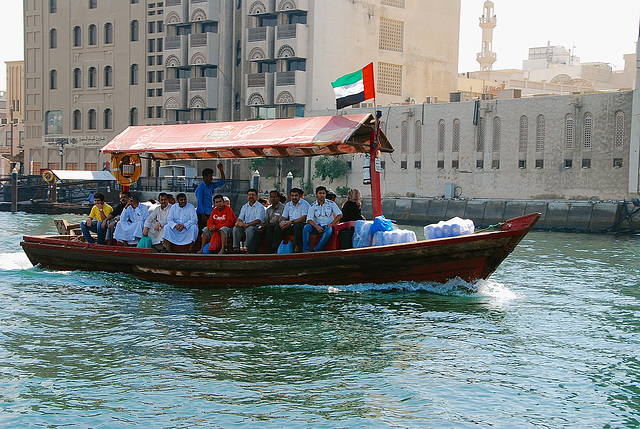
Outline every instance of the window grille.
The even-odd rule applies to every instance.
[[[526,152],[528,143],[528,118],[525,116],[521,116],[520,120],[519,131],[519,152]]]
[[[567,114],[565,117],[565,149],[569,150],[573,149],[574,145],[575,133],[575,127],[574,118],[572,114]]]
[[[459,152],[460,146],[460,120],[456,118],[453,122],[452,148],[452,152]]]
[[[618,110],[615,115],[615,120],[614,141],[614,145],[616,149],[620,149],[624,148],[624,139],[625,117],[624,112]]]
[[[493,129],[492,150],[495,152],[500,151],[501,139],[501,120],[498,116],[493,119]]]
[[[379,49],[399,52],[403,52],[404,22],[382,17],[380,19],[379,42]]]
[[[536,151],[541,152],[539,151],[544,151],[545,139],[545,117],[542,115],[538,115],[536,122]]]
[[[584,123],[583,146],[583,150],[591,150],[592,146],[592,136],[593,118],[591,114],[587,112],[584,116]]]

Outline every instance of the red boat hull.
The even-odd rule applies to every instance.
[[[233,288],[299,284],[338,285],[365,283],[387,283],[399,281],[424,281],[445,282],[450,279],[459,278],[468,281],[488,278],[531,229],[541,215],[534,213],[506,221],[499,230],[455,237],[384,246],[310,253],[275,255],[209,255],[157,253],[146,249],[112,246],[103,246],[77,241],[68,236],[25,236],[21,245],[32,263],[49,269],[68,270],[101,271],[130,274],[151,281],[201,288]]]

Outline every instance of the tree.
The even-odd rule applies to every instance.
[[[314,164],[315,168],[314,178],[320,178],[325,181],[328,177],[331,184],[335,179],[345,175],[348,171],[348,163],[335,156],[327,156],[325,155],[316,160]]]

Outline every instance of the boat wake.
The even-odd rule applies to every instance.
[[[516,295],[503,284],[493,280],[480,280],[472,282],[467,282],[459,278],[449,280],[445,283],[429,282],[418,282],[404,281],[381,284],[365,283],[346,285],[327,286],[315,285],[286,285],[276,286],[279,288],[291,288],[313,290],[320,292],[334,293],[353,292],[367,292],[371,291],[384,292],[418,292],[429,293],[446,296],[477,297],[487,297],[496,298],[502,300],[508,300],[515,299]]]
[[[21,252],[16,252],[14,253],[0,253],[0,271],[22,270],[32,268],[33,266],[27,257],[25,253]]]

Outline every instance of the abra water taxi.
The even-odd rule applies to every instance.
[[[335,245],[322,252],[279,255],[269,254],[204,255],[183,253],[158,253],[148,249],[90,244],[73,235],[25,236],[20,244],[32,263],[48,269],[99,271],[130,274],[151,281],[202,288],[254,287],[268,285],[312,284],[319,285],[339,285],[359,283],[387,283],[399,281],[428,281],[443,282],[455,278],[471,281],[488,278],[535,224],[541,214],[533,213],[503,222],[494,230],[461,236],[355,249],[340,249]],[[128,127],[101,150],[112,155],[113,174],[124,187],[134,183],[140,176],[140,156],[145,155],[157,160],[224,158],[287,157],[365,153],[370,155],[373,216],[381,215],[380,180],[375,168],[377,151],[392,152],[392,147],[386,137],[378,128],[374,116],[370,114],[316,117],[244,122],[214,123]]]

